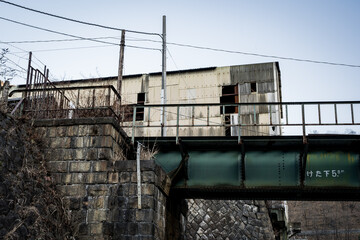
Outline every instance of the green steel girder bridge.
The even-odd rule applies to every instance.
[[[98,117],[113,116],[130,136],[133,144],[140,144],[159,150],[154,159],[166,172],[172,180],[172,194],[184,198],[245,199],[330,200],[360,200],[360,135],[355,135],[354,127],[359,134],[360,118],[360,101],[312,102],[290,102],[209,104],[130,105],[125,118],[124,109],[118,107],[120,96],[112,86],[94,86],[96,87],[46,88],[41,87],[23,90],[23,96],[11,114],[21,113],[34,118],[65,118]],[[237,129],[237,136],[182,136],[180,131],[185,128]],[[242,135],[243,130],[249,127],[280,128],[283,135],[269,136],[271,132],[248,136]],[[166,127],[173,134],[166,136],[145,137],[138,133],[148,131],[157,127],[163,133]],[[152,121],[151,115],[161,111],[172,117],[172,121],[167,122],[163,120]],[[340,128],[341,132],[347,131],[352,134],[317,134],[324,127],[331,130]],[[238,118],[239,122],[227,122],[223,119],[230,109]],[[80,106],[78,103],[82,93],[91,100],[88,105]],[[243,114],[250,116],[251,122],[241,122]],[[261,114],[268,114],[267,121],[263,122],[259,120]],[[105,97],[106,101],[98,101],[97,95]],[[214,121],[214,113],[223,121]],[[75,93],[75,100],[67,92]],[[289,128],[297,130],[293,132],[285,130]],[[138,120],[139,113],[145,115]],[[92,88],[89,97],[88,88]]]
[[[360,136],[356,135],[309,135],[305,144],[301,136],[244,136],[240,145],[237,141],[237,137],[184,137],[180,139],[180,144],[176,144],[175,137],[151,138],[135,138],[151,147],[155,144],[159,151],[155,158],[156,163],[166,171],[172,180],[172,193],[183,198],[230,199],[271,199],[304,200],[360,200],[360,164],[359,160]]]
[[[136,128],[149,127],[149,125],[137,125],[134,120],[132,127],[132,138],[134,143],[138,142],[153,149],[159,149],[154,161],[165,170],[172,180],[172,195],[185,198],[228,199],[276,199],[299,200],[360,200],[360,135],[356,135],[355,131],[347,129],[348,134],[318,134],[317,130],[309,131],[311,127],[320,128],[326,126],[332,130],[340,126],[354,128],[359,126],[360,115],[359,102],[306,102],[302,103],[256,103],[236,104],[239,116],[243,108],[254,109],[247,113],[252,114],[256,120],[257,108],[264,104],[270,109],[269,114],[270,122],[263,124],[255,121],[251,124],[238,123],[234,124],[230,123],[227,127],[236,127],[241,134],[241,129],[249,126],[282,127],[298,127],[298,135],[266,136],[217,136],[180,136],[179,131],[180,126],[179,121],[181,108],[210,107],[204,104],[184,105],[167,105],[167,109],[175,108],[177,123],[169,126],[175,128],[175,136],[169,137],[135,137]],[[283,117],[283,121],[271,121],[271,109],[277,107]],[[299,121],[289,118],[289,107],[297,107]],[[209,117],[205,118],[203,127],[209,126]],[[219,108],[219,104],[214,104],[209,106]],[[326,114],[321,111],[327,108]],[[229,105],[222,105],[223,109]],[[186,127],[195,127],[195,124]],[[156,105],[147,107],[160,107]]]

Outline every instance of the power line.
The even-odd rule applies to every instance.
[[[40,27],[39,27],[21,22],[20,22],[6,18],[2,17],[0,17],[0,19],[14,23],[25,26],[33,28],[40,30],[49,32],[57,34],[62,35],[79,39],[85,40],[92,41],[105,44],[114,45],[120,45],[115,43],[98,40],[95,39],[82,37],[74,35],[61,32],[55,31],[53,30]]]
[[[0,17],[0,19],[14,23],[25,26],[33,28],[40,30],[49,32],[57,34],[75,38],[83,40],[93,41],[94,42],[106,44],[115,46],[119,46],[119,44],[95,39],[93,38],[87,38],[70,34],[56,31],[49,29],[44,28],[28,24],[20,22],[6,18]],[[160,49],[152,48],[142,47],[130,45],[126,45],[126,47],[139,49],[152,50],[162,50]]]
[[[100,39],[119,39],[115,37],[97,37],[95,38],[77,39],[72,38],[70,39],[58,39],[40,40],[33,40],[15,41],[11,41],[3,42],[1,43],[12,44],[26,44],[41,43],[45,43],[60,42],[64,42],[81,41],[91,39],[99,40]]]
[[[206,47],[192,45],[186,44],[173,43],[167,42],[167,44],[169,44],[177,46],[186,47],[204,50],[209,50],[213,51],[230,53],[246,55],[261,57],[278,59],[295,61],[322,64],[333,65],[340,66],[353,67],[360,68],[360,65],[345,64],[341,63],[336,63],[324,61],[311,60],[307,59],[303,59],[288,57],[284,57],[272,55],[266,55],[262,54],[245,52],[221,49]]]
[[[156,33],[147,32],[132,30],[125,29],[112,27],[103,25],[100,24],[87,22],[69,18],[58,15],[53,14],[41,11],[23,6],[13,3],[4,0],[0,0],[0,2],[1,2],[17,7],[30,11],[53,17],[81,24],[97,27],[106,29],[120,31],[124,31],[138,34],[153,35],[161,36],[160,34]]]
[[[167,42],[168,45],[172,45],[176,46],[185,47],[203,50],[208,50],[212,51],[230,53],[235,54],[239,54],[253,56],[267,58],[272,58],[293,61],[304,62],[329,65],[351,67],[360,68],[360,65],[349,64],[341,63],[337,63],[325,61],[321,61],[308,59],[303,59],[291,57],[285,57],[273,55],[268,55],[256,53],[247,52],[214,48],[186,44],[170,42]],[[119,44],[108,42],[97,40],[100,39],[106,39],[110,38],[119,39],[115,37],[108,37],[90,38],[86,38],[64,33],[58,32],[51,30],[38,27],[12,20],[1,17],[0,18],[1,19],[22,25],[54,33],[72,37],[77,39],[48,40],[25,41],[11,42],[1,42],[4,43],[31,43],[52,42],[71,41],[84,40],[93,41],[106,44],[115,45],[119,46]],[[161,50],[161,49],[141,47],[138,46],[126,45],[127,47],[134,48],[149,50]],[[145,41],[158,43],[162,43],[162,41],[153,40],[149,39],[143,39],[137,38],[139,39],[132,39],[132,41]],[[0,2],[5,2],[2,0],[0,0]],[[41,51],[47,51],[45,50],[38,50]],[[67,48],[63,50],[68,50]]]

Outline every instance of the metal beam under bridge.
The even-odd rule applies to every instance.
[[[243,136],[241,144],[238,144],[237,137],[182,137],[180,144],[176,144],[175,137],[139,138],[135,140],[158,150],[154,161],[163,168],[172,180],[171,194],[183,198],[228,199],[272,199],[295,200],[360,200],[360,162],[359,158],[360,146],[360,135],[309,135],[305,144],[302,136]]]

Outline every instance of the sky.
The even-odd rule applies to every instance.
[[[221,1],[210,0],[157,1],[73,0],[52,1],[44,0],[13,0],[11,2],[34,9],[79,20],[123,29],[162,34],[162,16],[166,14],[167,36],[167,71],[219,66],[225,66],[278,61],[280,65],[283,101],[334,101],[359,100],[358,93],[360,89],[360,1],[354,0],[314,0],[291,1],[287,0]],[[46,65],[50,70],[50,79],[54,81],[99,77],[116,76],[118,71],[119,47],[121,32],[88,26],[50,17],[9,5],[0,1],[0,17],[55,31],[87,38],[99,38],[114,45],[82,40],[72,41],[40,42],[46,40],[69,40],[74,38],[32,28],[0,19],[0,47],[9,49],[8,64],[18,70],[18,76],[12,80],[12,85],[25,83],[28,53],[32,51],[34,55],[33,64],[41,70]],[[124,65],[124,75],[157,72],[161,72],[161,37],[157,35],[137,34],[126,31],[126,43]],[[314,63],[226,52],[199,49],[174,45],[173,43],[271,56],[354,65],[355,67]],[[36,41],[36,43],[17,43],[22,41]],[[149,49],[132,48],[131,46],[144,47]]]

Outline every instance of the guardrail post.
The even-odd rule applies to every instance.
[[[301,104],[302,114],[302,126],[303,138],[303,142],[305,143],[307,142],[306,137],[305,121],[305,111],[304,104]]]
[[[211,125],[210,124],[210,120],[209,119],[210,115],[209,110],[210,106],[208,104],[207,106],[207,126]]]
[[[239,104],[238,107],[238,144],[241,144],[241,108]]]
[[[177,106],[177,116],[176,131],[176,144],[179,144],[179,118],[180,106]]]
[[[338,123],[337,110],[337,106],[335,102],[334,106],[335,120],[336,126]]]
[[[132,131],[132,142],[134,145],[135,141],[135,136],[136,120],[136,106],[134,106],[133,112],[133,116]]]

